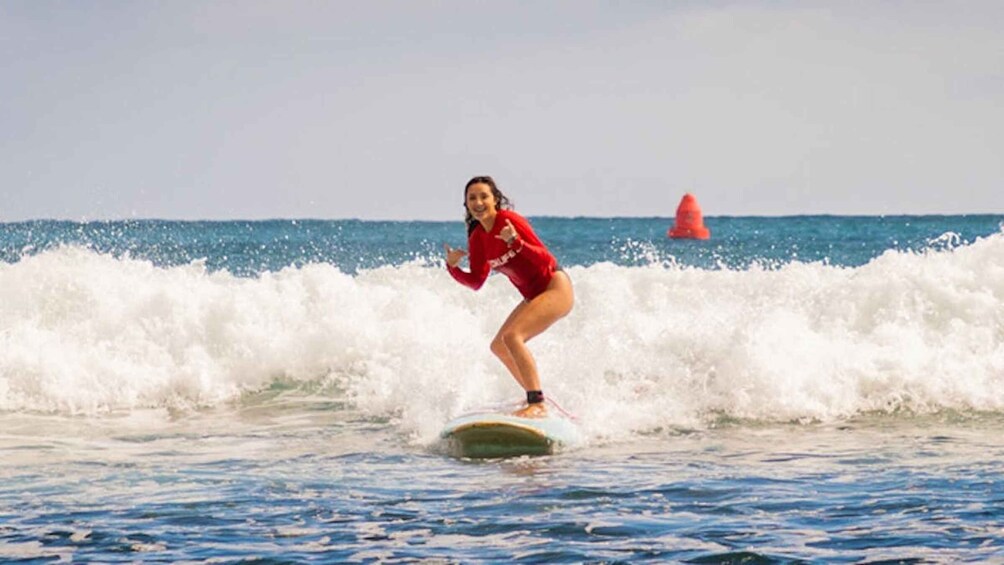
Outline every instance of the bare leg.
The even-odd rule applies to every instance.
[[[554,276],[545,291],[530,301],[524,302],[517,306],[504,323],[492,343],[492,350],[500,359],[524,390],[540,390],[541,386],[536,364],[532,354],[526,346],[526,342],[543,332],[555,322],[568,314],[572,309],[574,302],[574,294],[570,280],[565,273],[559,271]]]
[[[531,390],[526,383],[521,373],[519,368],[504,342],[502,338],[502,333],[508,327],[521,311],[525,310],[529,303],[525,301],[519,303],[507,318],[493,339],[490,348],[524,390]]]

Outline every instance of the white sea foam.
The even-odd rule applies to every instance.
[[[797,262],[775,269],[705,270],[664,264],[636,267],[601,264],[569,269],[578,297],[574,312],[532,343],[547,392],[576,414],[589,436],[616,437],[670,427],[704,425],[721,417],[770,421],[831,420],[871,411],[1004,410],[1004,233],[958,247],[938,247],[924,253],[888,252],[858,269]],[[487,350],[490,339],[519,298],[507,281],[497,275],[477,294],[456,284],[443,270],[418,263],[346,274],[329,265],[312,265],[249,278],[209,272],[199,263],[169,269],[65,246],[0,267],[0,410],[91,413],[147,407],[183,407],[220,405],[275,381],[327,381],[367,414],[392,417],[396,426],[419,441],[429,441],[447,419],[475,406],[519,398],[522,393]]]

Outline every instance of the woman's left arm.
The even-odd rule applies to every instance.
[[[528,221],[523,217],[513,212],[509,211],[505,215],[504,219],[507,223],[507,226],[501,230],[499,236],[507,242],[513,249],[520,249],[520,253],[527,253],[536,258],[550,260],[551,254],[536,235]],[[509,228],[515,233],[509,234]]]

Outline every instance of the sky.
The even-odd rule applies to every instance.
[[[683,193],[693,192],[708,216],[728,215],[1004,213],[1004,2],[995,1],[559,1],[205,0],[103,1],[0,0],[0,222],[28,220],[329,218],[450,220],[462,217],[463,186],[471,176],[491,174],[522,214],[533,216],[672,216]]]

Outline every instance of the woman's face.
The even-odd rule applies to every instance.
[[[490,186],[485,183],[474,183],[467,188],[466,197],[466,204],[471,216],[480,222],[483,222],[494,217],[497,213],[497,202]]]

